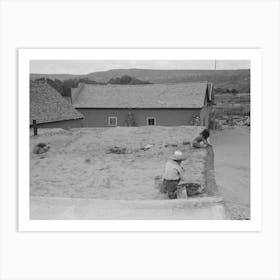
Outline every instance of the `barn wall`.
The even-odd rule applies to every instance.
[[[135,109],[131,110],[121,109],[77,109],[84,115],[84,119],[73,120],[54,122],[50,123],[38,124],[38,127],[47,128],[59,128],[68,129],[78,127],[108,127],[108,116],[117,116],[117,126],[126,126],[126,122],[128,113],[131,112],[133,113],[137,126],[143,126],[147,125],[147,117],[156,117],[156,125],[166,126],[170,126],[191,125],[194,116],[199,116],[201,121],[201,125],[208,127],[209,123],[209,114],[211,109],[210,105],[201,109]]]
[[[38,124],[37,126],[40,128],[57,128],[68,129],[78,127],[83,127],[83,119],[79,119],[75,120],[71,120],[61,121],[49,123]]]
[[[190,125],[192,119],[194,115],[200,115],[201,109],[134,109],[130,110],[122,109],[77,109],[84,115],[83,124],[84,127],[108,127],[108,116],[117,116],[117,126],[126,126],[126,121],[128,113],[131,112],[133,113],[137,126],[142,126],[146,125],[147,117],[156,117],[156,125],[167,126],[171,126]]]

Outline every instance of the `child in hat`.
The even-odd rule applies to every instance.
[[[184,171],[181,165],[182,161],[186,159],[186,156],[180,151],[175,151],[172,157],[166,163],[164,172],[163,179],[164,192],[167,192],[169,198],[172,199],[176,199],[177,197],[177,190],[179,181],[183,178],[183,175]]]

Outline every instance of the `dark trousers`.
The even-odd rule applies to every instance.
[[[165,178],[163,183],[165,187],[166,191],[168,195],[168,198],[172,199],[176,199],[177,197],[177,187],[180,180],[179,179],[177,180],[167,180]]]

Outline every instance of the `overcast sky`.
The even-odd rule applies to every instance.
[[[91,60],[34,60],[30,62],[30,73],[59,74],[87,74],[93,72],[110,70],[111,69],[126,69],[130,68],[153,69],[214,69],[215,62],[212,60],[159,60]],[[246,60],[217,60],[217,69],[250,69],[250,61]]]

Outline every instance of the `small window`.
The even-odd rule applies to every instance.
[[[108,118],[108,125],[111,126],[117,126],[117,117],[113,117],[111,116],[109,117]]]
[[[147,125],[151,126],[156,125],[156,118],[152,117],[148,117],[147,120]]]

